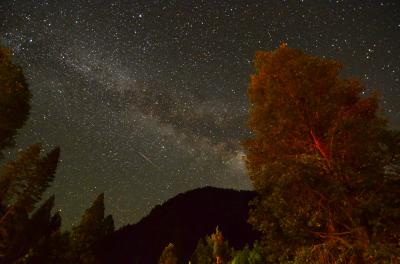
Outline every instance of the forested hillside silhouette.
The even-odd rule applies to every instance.
[[[217,225],[225,237],[234,248],[239,249],[247,244],[251,244],[258,238],[257,234],[247,222],[248,214],[248,202],[255,197],[255,193],[250,191],[240,191],[210,187],[205,187],[181,194],[154,208],[150,213],[135,225],[129,225],[118,230],[107,238],[99,251],[99,258],[106,263],[156,263],[162,251],[169,243],[173,243],[176,247],[179,263],[187,263],[194,251],[199,239],[214,232]]]

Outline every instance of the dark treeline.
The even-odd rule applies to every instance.
[[[258,241],[245,239],[239,248],[232,247],[216,223],[214,233],[194,238],[197,244],[189,255],[190,262],[199,264],[218,263],[398,263],[400,259],[400,132],[388,130],[387,122],[381,115],[377,96],[361,96],[364,86],[357,80],[340,77],[341,64],[336,61],[307,55],[282,44],[277,50],[270,52],[257,52],[254,62],[256,71],[251,77],[248,93],[250,104],[249,128],[252,132],[252,137],[244,141],[247,169],[257,195],[250,203],[248,221],[259,234]],[[14,147],[16,134],[29,117],[31,95],[21,68],[13,64],[8,50],[0,47],[0,150],[2,165],[0,172],[0,263],[101,263],[102,259],[100,252],[108,251],[105,246],[115,234],[112,216],[104,216],[104,195],[100,194],[83,215],[79,224],[68,231],[60,231],[61,215],[53,213],[54,195],[42,202],[43,194],[54,179],[61,150],[57,147],[46,154],[38,143],[19,151],[15,160],[7,159],[5,151]],[[183,245],[163,240],[164,244],[154,258],[161,264],[187,263],[188,258],[182,259]],[[171,226],[176,238],[183,232],[178,226]]]
[[[231,246],[237,250],[243,248],[247,244],[252,245],[259,237],[259,233],[253,230],[252,226],[247,222],[248,216],[248,203],[257,195],[252,191],[241,191],[211,187],[204,187],[180,194],[157,206],[145,217],[135,224],[126,226],[118,230],[106,238],[99,249],[99,257],[103,263],[156,263],[164,248],[171,242],[176,248],[176,255],[180,263],[187,263],[191,259],[200,238],[207,236],[214,232],[217,226]]]

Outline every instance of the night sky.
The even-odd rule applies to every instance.
[[[382,105],[392,127],[400,128],[400,1],[201,1],[166,1],[34,0],[30,1],[0,0],[0,42],[14,51],[15,62],[22,66],[33,94],[31,118],[18,137],[18,149],[39,141],[48,150],[58,144],[61,148],[61,160],[55,180],[49,192],[56,194],[56,208],[62,211],[64,227],[68,228],[77,221],[82,213],[99,193],[105,192],[107,212],[113,214],[117,226],[135,222],[148,213],[152,207],[181,192],[207,185],[239,189],[250,189],[251,185],[242,160],[243,152],[239,142],[250,135],[246,125],[248,110],[246,91],[252,68],[251,62],[256,50],[274,50],[282,42],[311,54],[341,60],[345,65],[344,75],[358,76],[366,86],[366,95],[374,89],[380,90]]]

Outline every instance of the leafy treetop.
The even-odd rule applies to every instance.
[[[311,56],[283,45],[273,52],[257,52],[254,62],[256,72],[251,78],[248,93],[250,104],[249,126],[254,135],[244,143],[247,153],[246,164],[254,187],[260,195],[253,203],[250,222],[263,233],[266,254],[269,262],[292,261],[308,252],[319,261],[322,255],[327,262],[340,257],[346,261],[355,262],[368,259],[376,260],[378,256],[370,249],[378,245],[387,249],[390,254],[400,249],[392,241],[399,240],[399,227],[393,224],[399,219],[399,197],[395,195],[399,186],[399,173],[394,168],[399,156],[399,134],[386,129],[386,120],[379,116],[378,96],[364,97],[360,95],[364,88],[358,80],[341,78],[339,74],[342,66],[338,61]]]

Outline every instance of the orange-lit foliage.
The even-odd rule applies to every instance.
[[[247,150],[247,167],[255,189],[259,192],[260,196],[253,204],[250,220],[264,235],[265,249],[271,262],[301,260],[306,251],[317,263],[315,255],[321,256],[329,263],[333,259],[340,258],[353,263],[369,260],[376,261],[378,253],[369,252],[378,242],[373,224],[389,226],[396,213],[392,214],[389,222],[374,222],[381,213],[375,207],[378,199],[390,208],[395,208],[400,199],[381,201],[383,189],[393,193],[389,186],[395,184],[399,184],[397,177],[388,178],[387,169],[399,159],[394,158],[398,152],[398,134],[387,131],[385,120],[378,115],[378,101],[376,96],[362,98],[363,85],[357,80],[340,78],[339,73],[342,67],[337,61],[307,55],[283,45],[275,51],[271,52],[257,52],[254,61],[256,72],[252,77],[247,93],[251,103],[249,125],[254,135],[244,145]],[[399,239],[399,228],[393,224],[391,232]],[[387,236],[378,243],[390,244]],[[390,149],[388,141],[396,142],[395,148]],[[387,247],[398,252],[396,245],[391,244]],[[330,252],[330,258],[320,252]],[[324,250],[317,249],[321,244]]]

